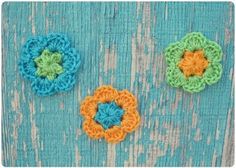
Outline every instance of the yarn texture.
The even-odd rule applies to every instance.
[[[178,65],[179,67],[183,72],[186,77],[192,76],[193,75],[202,76],[202,75],[204,71],[208,66],[208,62],[207,59],[205,59],[203,51],[196,51],[194,52],[186,51],[182,59]]]
[[[193,32],[188,34],[183,38],[179,41],[171,44],[165,49],[165,56],[167,64],[167,72],[166,74],[167,78],[167,82],[173,87],[182,87],[186,91],[191,93],[200,92],[205,88],[206,84],[210,85],[215,83],[221,78],[222,72],[222,66],[220,62],[222,58],[222,49],[217,43],[207,39],[201,33],[197,32]]]
[[[56,78],[56,76],[62,73],[63,71],[63,69],[61,65],[60,66],[61,60],[61,54],[59,53],[53,53],[48,50],[44,50],[40,56],[35,58],[34,60],[36,64],[37,68],[36,74],[39,76],[46,77],[49,79],[47,80],[52,80]]]
[[[103,126],[104,129],[107,129],[115,125],[120,125],[121,121],[121,117],[123,116],[124,112],[119,106],[117,106],[115,102],[110,102],[112,103],[104,103],[98,104],[98,110],[96,114],[94,119]]]
[[[89,96],[85,98],[85,99],[81,104],[80,111],[81,115],[85,118],[83,125],[83,129],[90,138],[95,139],[105,138],[106,141],[110,143],[117,143],[124,140],[126,135],[135,130],[139,126],[140,122],[140,117],[137,111],[137,100],[130,92],[126,90],[118,91],[111,86],[105,86],[107,85],[97,88],[93,96]]]
[[[75,73],[79,67],[81,62],[80,56],[75,49],[71,47],[70,42],[64,34],[52,33],[46,36],[39,36],[33,37],[28,40],[23,47],[19,61],[19,70],[21,75],[31,81],[31,85],[33,89],[37,95],[44,96],[51,95],[57,92],[67,91],[71,89],[75,83]]]

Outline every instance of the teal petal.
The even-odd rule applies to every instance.
[[[54,93],[54,84],[53,82],[48,80],[48,79],[37,78],[37,79],[32,82],[32,87],[34,91],[35,89],[35,92],[39,95],[45,96],[46,95],[50,95]]]
[[[56,91],[65,91],[69,90],[74,86],[75,82],[75,76],[71,74],[63,73],[59,75],[58,75],[56,79],[54,80],[55,84],[55,87]]]

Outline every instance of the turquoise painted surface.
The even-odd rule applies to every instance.
[[[180,3],[168,2],[138,3],[134,2],[130,3],[26,3],[6,2],[2,6],[2,54],[3,62],[2,66],[3,74],[2,81],[3,101],[2,124],[2,164],[6,166],[228,166],[233,165],[234,151],[233,137],[234,133],[234,26],[234,6],[231,2],[207,3]],[[83,63],[77,76],[79,83],[69,92],[48,97],[38,97],[32,92],[29,81],[23,79],[18,73],[17,64],[21,47],[30,36],[46,34],[50,32],[62,32],[67,34],[75,48],[81,53]],[[224,70],[221,80],[216,84],[206,88],[202,93],[190,94],[178,89],[171,88],[165,81],[165,74],[166,64],[164,60],[163,51],[168,44],[182,38],[187,32],[200,31],[210,39],[217,41],[222,47],[224,55],[222,63]],[[103,84],[110,84],[119,89],[127,89],[137,96],[139,103],[139,111],[142,118],[141,125],[138,130],[126,137],[125,141],[116,145],[108,144],[103,140],[98,141],[90,140],[82,130],[82,118],[79,113],[80,102],[88,95],[92,94],[95,88]]]

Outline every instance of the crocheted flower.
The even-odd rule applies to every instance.
[[[167,81],[171,86],[176,87],[182,87],[186,91],[192,93],[202,91],[205,87],[206,84],[210,85],[215,83],[221,78],[222,72],[222,66],[220,62],[222,58],[222,51],[220,46],[215,42],[209,40],[204,37],[201,33],[197,32],[193,32],[186,35],[184,38],[177,42],[171,44],[166,48],[165,53],[166,60],[168,65],[167,70]]]
[[[80,111],[81,115],[85,118],[83,125],[83,129],[87,135],[94,139],[99,139],[104,137],[106,141],[112,143],[116,143],[121,141],[125,139],[126,134],[131,132],[135,130],[138,126],[140,122],[140,117],[137,111],[137,101],[135,97],[131,93],[126,90],[118,91],[110,86],[101,86],[95,91],[94,96],[90,96],[86,97],[84,101],[81,104]]]
[[[19,68],[21,75],[31,81],[31,85],[36,94],[43,96],[50,95],[60,91],[68,91],[74,86],[75,82],[75,74],[80,64],[80,56],[76,52],[75,48],[71,48],[70,43],[66,36],[62,34],[57,34],[53,33],[46,36],[41,36],[33,37],[28,40],[23,47],[21,56],[19,62]]]

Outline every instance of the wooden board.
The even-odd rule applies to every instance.
[[[230,2],[208,3],[185,3],[167,2],[139,3],[134,2],[116,3],[49,3],[5,2],[2,6],[2,68],[3,74],[2,81],[3,101],[2,124],[2,163],[6,166],[229,166],[233,165],[234,159],[234,5]],[[82,65],[77,75],[78,79],[75,87],[69,92],[41,98],[33,93],[29,81],[22,78],[18,70],[18,61],[22,46],[29,37],[39,35],[44,35],[51,32],[61,32],[67,34],[72,44],[82,56]],[[208,38],[215,41],[221,45],[223,50],[223,75],[219,82],[196,94],[189,94],[180,89],[170,87],[165,80],[166,64],[163,53],[168,44],[180,40],[187,32],[200,31]],[[80,103],[87,95],[91,95],[96,88],[104,84],[110,84],[119,89],[129,89],[138,99],[138,108],[142,119],[140,127],[134,132],[128,135],[123,142],[115,145],[107,143],[103,140],[92,140],[82,131],[82,124],[83,120],[79,112]]]

